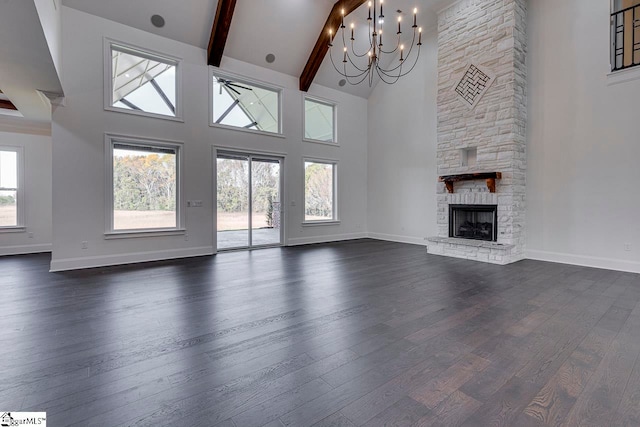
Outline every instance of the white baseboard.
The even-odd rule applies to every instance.
[[[287,239],[287,246],[294,246],[310,244],[322,243],[326,243],[340,241],[360,239],[369,237],[366,232],[362,232],[358,233],[354,233],[334,235],[317,236],[300,238],[291,238]]]
[[[80,269],[166,260],[211,255],[215,254],[214,248],[208,246],[202,247],[174,250],[164,250],[102,256],[85,257],[51,260],[50,272],[55,272]],[[607,258],[534,250],[526,250],[527,259],[582,266],[635,273],[640,273],[640,262]],[[416,237],[375,233],[353,233],[288,239],[287,245],[290,246],[351,240],[366,238],[427,246],[427,244],[423,239]],[[12,246],[0,247],[0,256],[50,252],[51,244],[36,245]]]
[[[367,237],[374,239],[394,242],[403,243],[414,244],[416,245],[427,246],[428,242],[423,238],[408,236],[395,235],[380,233],[376,233],[370,232]]]
[[[536,250],[526,250],[526,258],[533,260],[543,261],[597,268],[635,273],[640,273],[640,262],[588,256],[562,253]]]
[[[30,245],[8,246],[0,247],[0,256],[29,254],[38,253],[51,252],[52,248],[52,244],[38,244],[34,245]]]
[[[81,269],[147,262],[202,256],[213,255],[215,252],[211,246],[184,249],[153,251],[123,254],[100,256],[60,259],[51,261],[50,272],[56,272]]]

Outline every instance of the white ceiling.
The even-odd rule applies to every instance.
[[[69,0],[62,0],[62,4],[79,10],[133,27],[202,48],[207,48],[217,4],[217,0]],[[157,28],[152,25],[150,19],[153,14],[158,14],[165,18],[165,27]],[[247,2],[251,3],[255,0],[239,0],[238,3]]]
[[[295,76],[299,76],[336,0],[237,0],[236,7],[224,55],[246,62]],[[207,47],[218,0],[183,0],[179,1],[135,0],[63,0],[63,4],[104,18],[203,48]],[[407,14],[405,20],[410,20],[413,7],[419,7],[419,24],[426,29],[434,26],[436,22],[436,12],[456,0],[385,0],[385,15],[395,20],[395,9],[400,9]],[[327,57],[313,82],[367,98],[372,90],[367,84],[339,87],[338,82],[341,78],[334,69]],[[366,3],[347,18],[349,24],[353,19],[362,29],[366,22],[367,8]],[[159,14],[165,18],[166,24],[163,28],[155,28],[150,21],[152,14]],[[270,52],[276,56],[275,62],[268,64],[265,58]]]
[[[299,76],[303,69],[329,13],[333,6],[335,0],[238,0],[236,6],[224,54],[235,59],[272,69],[290,75]],[[272,64],[266,63],[265,56],[270,53],[274,54],[276,59]]]

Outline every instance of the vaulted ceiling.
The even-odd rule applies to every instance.
[[[291,75],[300,76],[336,0],[237,0],[224,52],[226,56]],[[147,0],[63,0],[63,4],[95,15],[179,41],[206,49],[208,45],[218,0],[191,0],[169,1]],[[414,7],[418,7],[420,15],[420,25],[428,29],[436,24],[436,12],[455,0],[385,0],[385,14],[397,15],[396,10],[404,11],[408,20]],[[339,88],[338,83],[341,78],[326,57],[313,82],[367,98],[372,89],[365,83],[355,86],[347,85]],[[368,12],[366,2],[349,17],[349,21],[357,19],[361,22]],[[164,28],[156,28],[151,24],[150,17],[157,13],[165,18]],[[275,62],[269,63],[265,59],[268,54],[275,55]]]
[[[0,116],[23,116],[31,119],[45,122],[51,120],[51,103],[43,93],[62,93],[62,89],[49,48],[37,9],[33,1],[4,0],[0,2],[0,63]]]

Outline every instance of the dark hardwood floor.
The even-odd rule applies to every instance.
[[[640,424],[640,275],[525,260],[505,267],[427,255],[424,247],[369,240],[222,254],[212,257],[63,273],[48,273],[49,256],[41,255],[0,258],[0,411],[46,411],[49,426],[162,426],[166,425],[244,427],[323,426],[633,426]]]

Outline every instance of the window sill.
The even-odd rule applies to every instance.
[[[0,233],[19,233],[24,232],[26,231],[26,227],[20,226],[11,226],[7,227],[0,227]]]
[[[338,220],[328,220],[326,221],[306,221],[302,223],[302,226],[305,227],[324,226],[339,225],[340,225],[340,221]]]
[[[336,147],[340,147],[340,144],[337,142],[325,141],[303,138],[303,140],[304,142],[320,144],[332,146]]]
[[[612,85],[620,84],[640,79],[640,66],[634,66],[636,67],[611,72],[607,74],[607,85],[611,86]]]
[[[168,230],[156,229],[154,230],[145,230],[137,231],[131,230],[106,232],[104,236],[106,240],[116,239],[137,238],[154,237],[169,236],[178,235],[182,235],[186,234],[186,229],[170,229]]]
[[[237,127],[233,126],[210,122],[208,126],[212,127],[231,130],[231,131],[235,131],[254,134],[264,136],[269,136],[284,139],[286,138],[284,134],[280,133],[269,132],[251,129],[246,129],[241,127]]]
[[[170,116],[166,115],[134,110],[129,110],[108,105],[104,107],[105,111],[109,111],[123,114],[153,118],[178,122],[185,122],[181,116]]]

